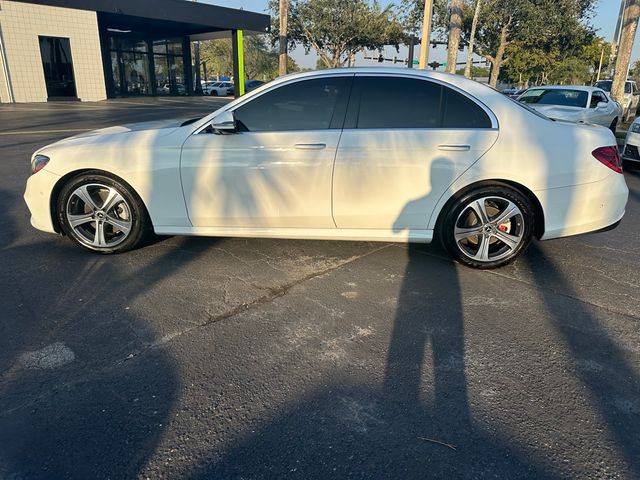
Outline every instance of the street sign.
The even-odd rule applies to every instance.
[[[412,64],[414,65],[418,65],[419,63],[419,61],[417,60],[413,60]]]

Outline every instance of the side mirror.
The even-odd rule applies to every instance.
[[[596,106],[596,108],[597,110],[606,109],[607,105],[607,103],[605,102],[598,102]]]
[[[219,131],[223,133],[230,133],[236,131],[236,125],[234,115],[230,110],[223,112],[212,120],[211,126],[215,131]]]

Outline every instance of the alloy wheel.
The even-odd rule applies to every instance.
[[[79,240],[86,245],[93,249],[110,248],[122,243],[129,235],[132,229],[132,209],[125,199],[117,190],[110,186],[98,183],[91,183],[78,186],[69,197],[65,211],[67,222]]]
[[[456,220],[454,230],[455,244],[462,254],[471,259],[478,262],[494,262],[508,257],[514,253],[523,242],[525,231],[525,220],[521,210],[517,205],[508,199],[496,196],[488,196],[473,200],[463,208]]]

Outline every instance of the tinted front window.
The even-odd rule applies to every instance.
[[[519,101],[529,104],[548,105],[556,105],[586,108],[589,94],[585,91],[566,89],[530,89],[519,98]]]
[[[596,86],[607,92],[610,92],[612,87],[612,81],[608,80],[604,80],[606,81],[600,81],[596,83]]]
[[[439,84],[426,80],[392,77],[361,77],[356,80],[355,94],[360,98],[356,127],[361,129],[372,128],[398,129],[447,128],[491,128],[491,120],[481,107],[463,95]]]
[[[234,114],[240,131],[282,131],[327,129],[332,127],[331,123],[335,112],[337,116],[344,115],[344,110],[336,107],[345,104],[352,77],[335,77],[300,81],[279,87],[256,98],[236,109]],[[338,128],[343,126],[340,120]]]
[[[625,85],[625,93],[632,93],[632,84],[630,82],[626,82]]]

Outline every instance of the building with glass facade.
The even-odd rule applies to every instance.
[[[71,100],[94,101],[123,96],[150,95],[187,95],[195,93],[191,49],[191,41],[229,36],[237,40],[243,31],[250,33],[264,33],[269,31],[270,19],[268,15],[182,0],[0,0],[0,102],[42,102],[54,100]],[[234,62],[237,70],[241,61],[241,52],[235,47]]]

